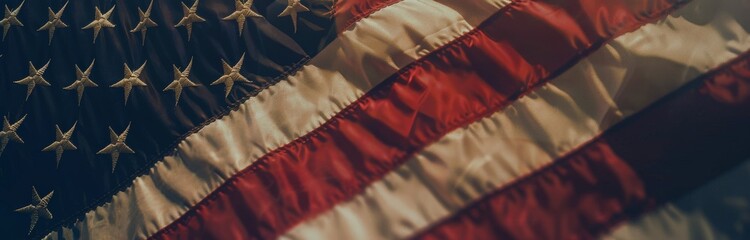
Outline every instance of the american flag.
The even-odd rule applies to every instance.
[[[622,239],[750,239],[750,72],[750,0],[148,0],[3,0],[2,43],[0,50],[0,113],[4,122],[0,137],[0,232],[3,239]]]

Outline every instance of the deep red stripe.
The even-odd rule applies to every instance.
[[[340,0],[335,2],[333,11],[333,15],[336,22],[337,30],[341,32],[350,28],[353,24],[362,19],[377,11],[402,0]]]
[[[674,1],[666,0],[655,1],[617,0],[600,1],[582,0],[547,0],[543,1],[518,1],[498,12],[472,32],[421,59],[387,80],[308,135],[270,153],[233,177],[175,222],[155,235],[154,238],[274,238],[296,224],[360,193],[364,187],[391,171],[426,145],[438,139],[450,131],[497,111],[557,72],[562,71],[590,51],[617,35],[635,29],[647,21],[664,15],[675,6]]]
[[[750,64],[750,57],[746,54],[730,64],[678,91],[611,129],[590,143],[531,175],[493,193],[421,235],[418,239],[591,239],[624,220],[636,216],[689,192],[742,162],[750,157]]]

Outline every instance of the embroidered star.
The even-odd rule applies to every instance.
[[[98,85],[92,81],[89,77],[92,71],[95,61],[94,59],[89,66],[85,71],[81,71],[77,64],[75,67],[77,78],[72,84],[63,88],[66,90],[76,90],[78,98],[77,98],[79,107],[81,102],[84,91],[86,87],[98,87]]]
[[[133,71],[124,63],[124,78],[116,83],[109,87],[120,87],[124,89],[125,104],[127,104],[129,96],[131,91],[134,86],[147,86],[147,84],[140,79],[140,75],[145,67],[146,63],[145,61],[139,68]]]
[[[139,16],[140,20],[136,27],[129,32],[134,33],[140,31],[142,36],[142,45],[145,45],[145,41],[147,29],[151,27],[155,27],[158,26],[151,18],[150,20],[150,16],[152,9],[153,0],[152,0],[148,7],[146,11],[144,12],[139,8],[138,7]]]
[[[54,191],[53,191],[48,194],[43,198],[40,198],[35,188],[32,185],[32,200],[31,204],[21,208],[16,209],[15,212],[24,213],[29,213],[31,220],[29,230],[29,234],[31,233],[35,226],[38,221],[40,215],[47,219],[52,219],[53,217],[51,212],[47,209],[50,201],[53,195]]]
[[[109,21],[109,19],[115,7],[116,6],[112,6],[112,8],[108,11],[106,13],[102,14],[99,8],[95,6],[95,19],[90,23],[81,29],[94,29],[94,38],[93,42],[95,43],[98,35],[100,31],[103,27],[114,28],[115,26],[114,24]]]
[[[298,12],[304,12],[309,11],[309,9],[303,5],[301,4],[300,0],[286,0],[288,1],[288,5],[284,10],[284,11],[279,14],[278,17],[288,16],[292,16],[291,17],[293,23],[294,31],[295,33],[297,30],[297,18]]]
[[[227,97],[232,89],[235,82],[237,81],[246,82],[251,82],[242,75],[240,71],[242,67],[244,59],[245,54],[243,54],[237,63],[233,66],[229,65],[226,61],[222,60],[222,66],[224,71],[224,75],[223,75],[218,79],[210,85],[215,85],[223,83],[225,84],[225,97]]]
[[[177,67],[173,65],[175,80],[169,84],[163,91],[171,90],[175,91],[175,97],[176,99],[175,106],[178,104],[182,91],[184,87],[194,87],[198,85],[189,79],[190,72],[192,67],[193,60],[192,57],[189,63],[185,70],[181,71]]]
[[[189,42],[191,38],[192,27],[193,23],[200,22],[204,22],[205,19],[197,15],[197,11],[199,0],[196,0],[189,9],[182,1],[182,7],[184,15],[183,18],[173,27],[178,27],[183,26],[187,29],[188,37]]]
[[[48,44],[52,45],[51,44],[51,43],[54,33],[57,28],[66,28],[69,26],[64,23],[61,18],[63,13],[65,9],[68,4],[68,2],[66,2],[62,8],[56,13],[50,8],[48,6],[48,14],[49,18],[48,22],[38,29],[37,31],[47,30],[49,34],[49,40]]]
[[[50,83],[46,81],[43,77],[43,75],[47,69],[49,65],[51,60],[48,60],[48,62],[38,70],[35,68],[32,62],[29,62],[29,76],[17,81],[14,81],[14,83],[23,85],[27,85],[27,90],[26,101],[32,93],[37,84],[45,86],[50,86]]]
[[[251,17],[255,17],[262,18],[262,16],[254,11],[251,7],[254,0],[246,0],[243,4],[242,0],[235,0],[235,4],[236,8],[234,12],[227,16],[222,19],[225,20],[235,20],[238,24],[240,37],[243,31],[244,25],[246,21],[246,18]]]
[[[17,8],[11,11],[8,7],[9,6],[5,5],[5,13],[4,18],[0,21],[0,25],[4,26],[3,27],[3,38],[2,40],[4,41],[7,34],[11,26],[18,26],[22,27],[24,26],[21,22],[17,17],[21,8],[24,4],[25,0],[17,7]]]
[[[8,119],[4,116],[3,128],[0,132],[0,154],[1,156],[4,150],[7,145],[11,140],[18,143],[25,143],[22,139],[17,133],[18,129],[25,119],[27,115],[25,115],[16,122],[12,124],[9,123]]]
[[[130,122],[126,129],[119,136],[110,126],[110,139],[111,143],[96,153],[99,154],[110,154],[112,161],[112,171],[113,173],[119,159],[121,153],[131,154],[135,152],[128,146],[127,146],[125,142],[129,132],[130,128]]]
[[[77,148],[70,140],[74,131],[76,127],[77,121],[67,132],[63,133],[57,124],[56,127],[56,140],[42,150],[43,151],[56,151],[56,156],[57,166],[59,166],[59,162],[61,158],[64,151],[67,150],[76,150]]]

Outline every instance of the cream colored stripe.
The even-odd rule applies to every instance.
[[[627,222],[602,239],[620,240],[663,239],[697,240],[712,239],[718,240],[725,239],[750,239],[750,233],[748,229],[750,225],[750,189],[747,185],[750,180],[750,158],[744,164],[688,195],[676,201],[669,203],[655,211],[633,221]]]
[[[210,124],[178,145],[176,155],[167,157],[155,165],[148,174],[135,179],[131,187],[115,195],[111,201],[87,213],[84,220],[77,222],[74,227],[51,233],[47,236],[52,239],[68,235],[75,238],[98,239],[116,238],[120,239],[145,238],[172,222],[219,186],[228,178],[270,151],[281,146],[311,131],[401,68],[441,46],[466,33],[511,0],[465,0],[458,3],[452,0],[435,1],[425,0],[405,0],[374,13],[356,24],[351,30],[343,33],[297,73],[264,91],[228,115]]]
[[[696,0],[664,20],[620,37],[610,44],[599,50],[547,85],[514,103],[505,110],[449,134],[379,181],[368,187],[363,193],[325,213],[293,228],[281,239],[401,239],[412,235],[455,212],[473,201],[521,176],[528,174],[595,137],[604,130],[710,69],[735,57],[750,48],[750,19],[744,15],[750,10],[744,0],[728,0],[719,5],[713,0]],[[706,11],[706,5],[720,7],[714,11]],[[731,8],[743,7],[744,13]]]

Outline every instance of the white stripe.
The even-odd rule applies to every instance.
[[[694,192],[674,202],[669,203],[655,211],[643,216],[637,220],[631,221],[619,227],[612,233],[602,239],[622,240],[651,239],[671,239],[692,240],[715,239],[750,239],[749,229],[750,225],[750,189],[746,183],[750,182],[750,158],[744,164]]]
[[[423,0],[405,0],[376,12],[355,24],[352,30],[343,33],[296,74],[262,92],[255,98],[243,104],[229,115],[210,124],[178,145],[176,155],[167,157],[155,165],[148,174],[135,179],[132,186],[114,196],[111,202],[86,213],[84,220],[75,223],[74,229],[65,228],[59,232],[53,232],[46,236],[54,239],[67,234],[76,238],[106,239],[112,237],[129,239],[147,237],[174,221],[224,182],[228,178],[270,151],[291,141],[311,131],[401,68],[439,47],[468,32],[511,0],[474,0],[457,4],[450,0],[437,1]]]
[[[323,214],[297,226],[284,235],[282,239],[399,239],[408,237],[428,227],[488,193],[521,176],[526,175],[590,140],[612,125],[641,109],[699,75],[750,48],[750,34],[742,26],[750,25],[750,18],[732,14],[746,14],[749,6],[744,0],[726,0],[716,12],[696,11],[706,4],[714,4],[716,0],[696,0],[661,22],[647,25],[636,31],[620,37],[578,64],[551,83],[514,103],[505,110],[449,134],[379,181],[368,187],[363,193]],[[692,19],[711,20],[707,25],[703,22],[691,23]],[[743,11],[727,11],[742,5]],[[741,19],[743,25],[734,20]]]

